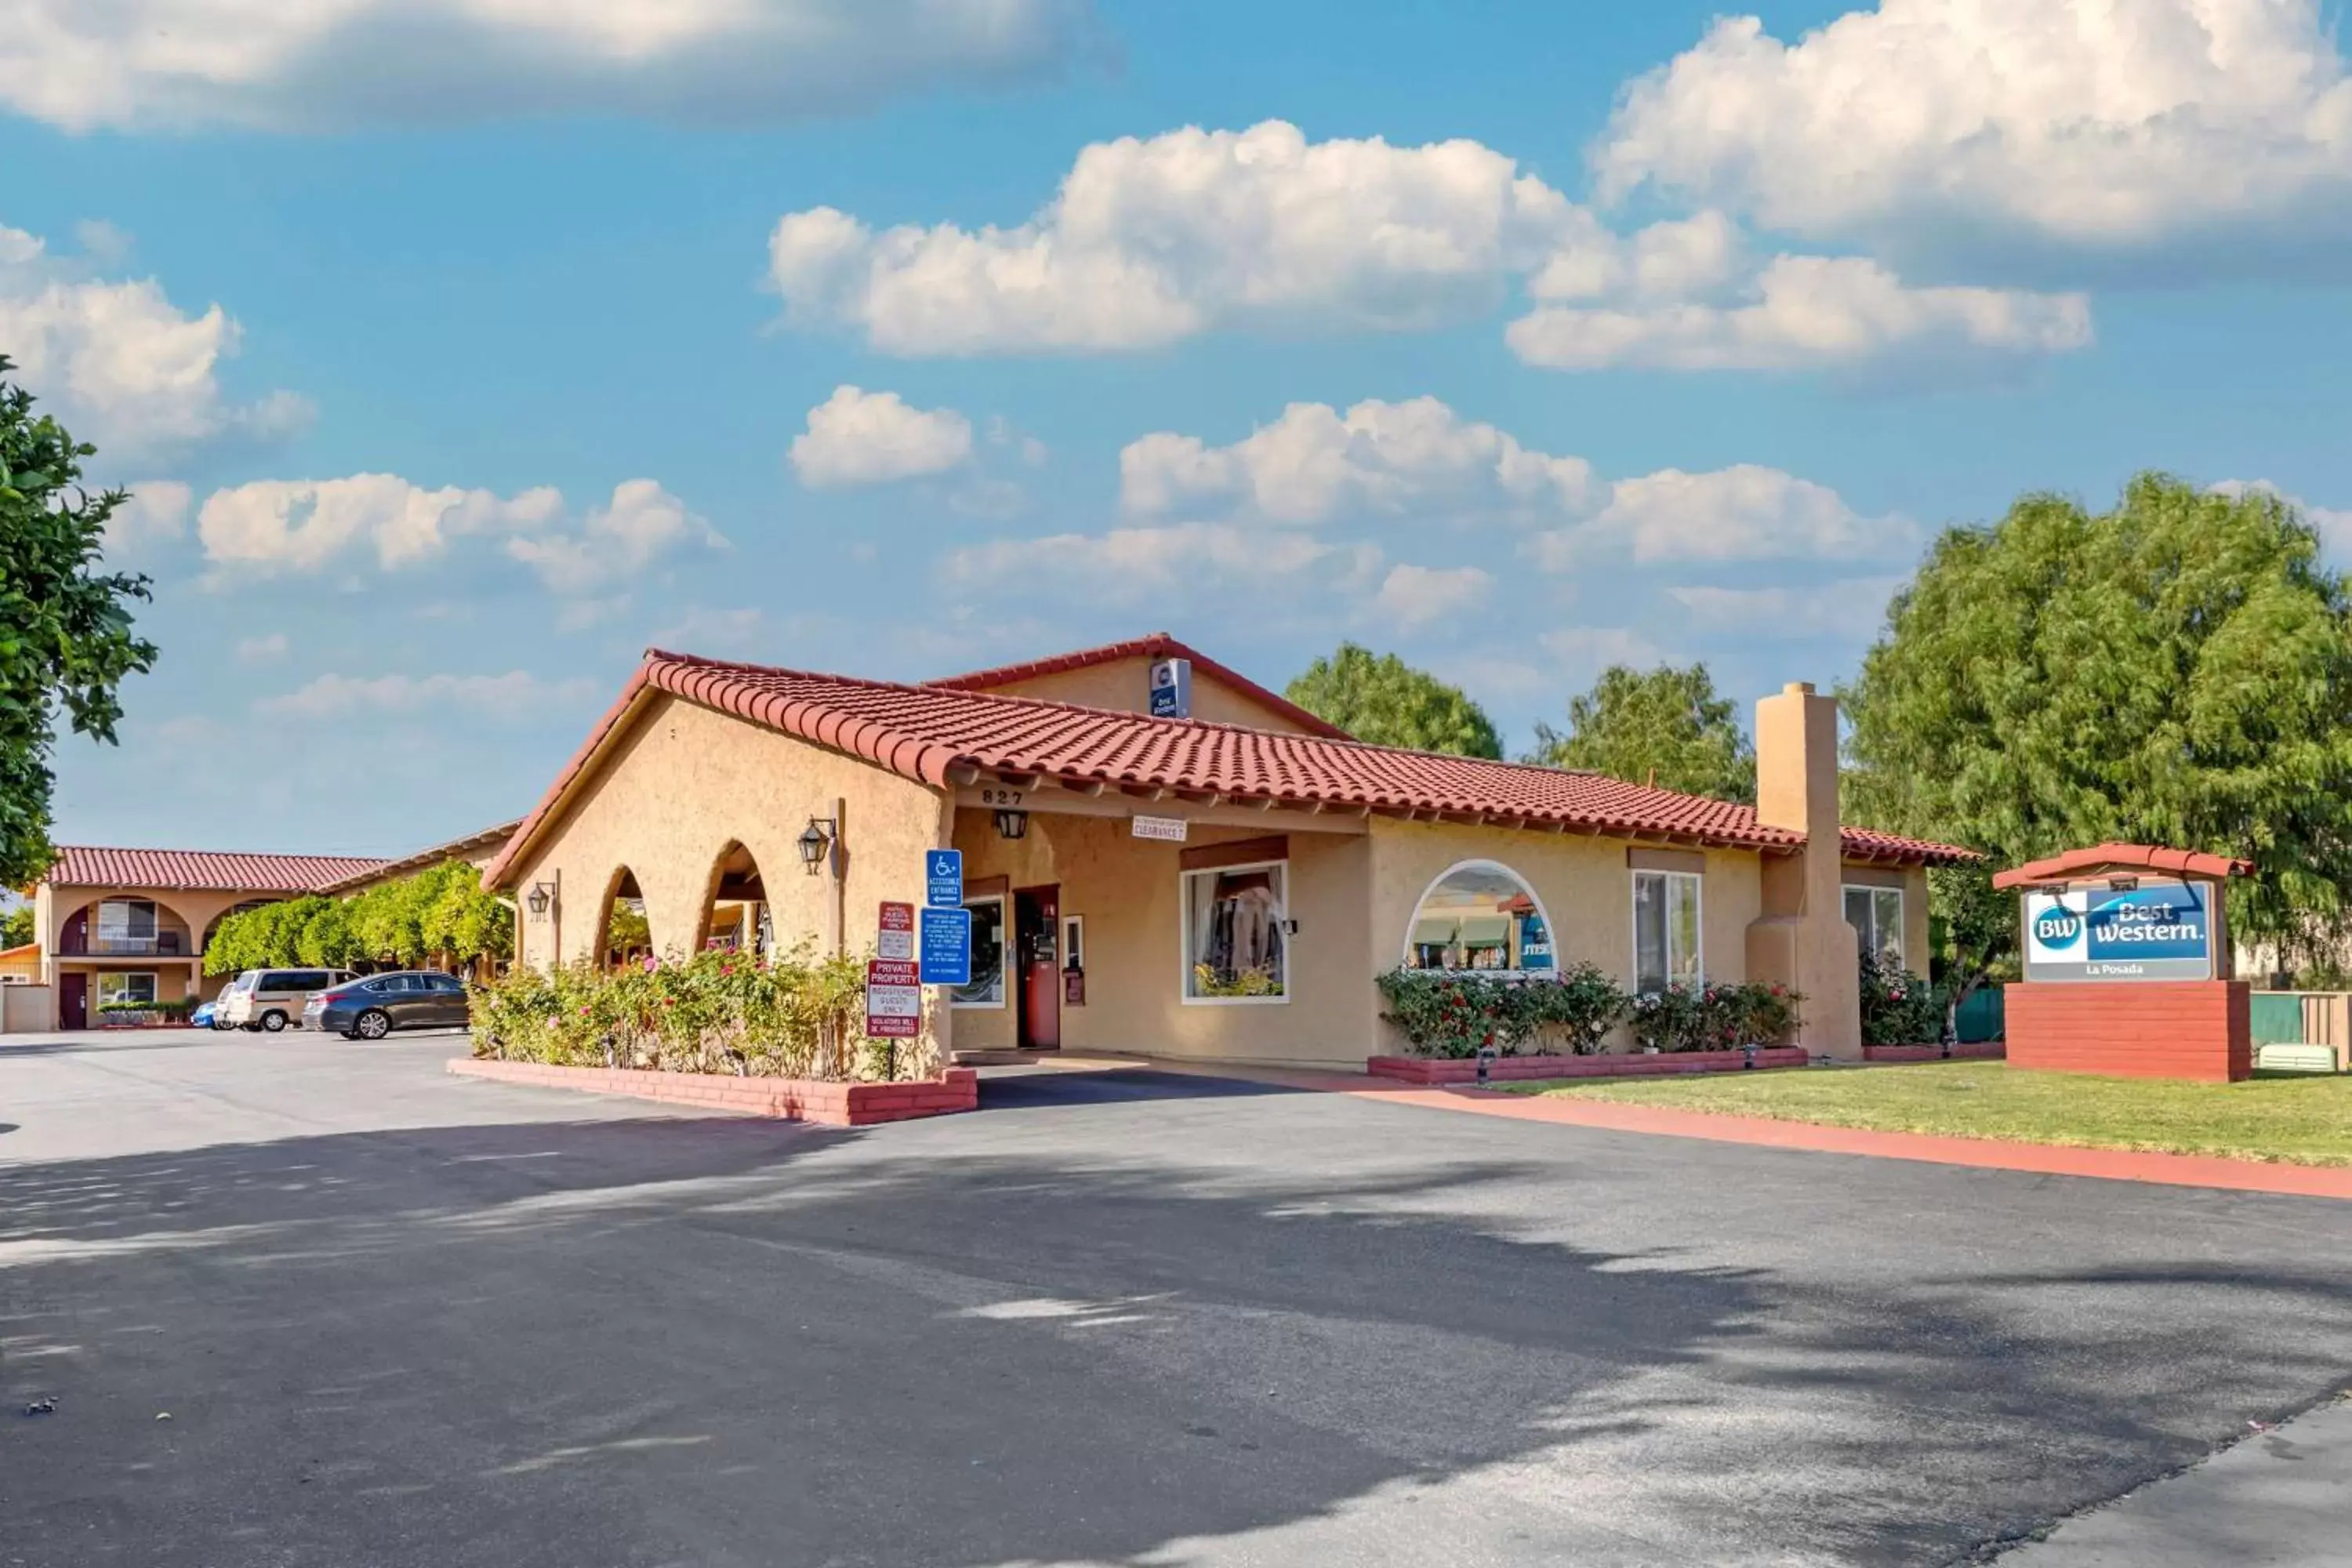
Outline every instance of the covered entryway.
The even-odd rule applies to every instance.
[[[1062,1040],[1060,1025],[1063,983],[1059,948],[1059,889],[1057,885],[1017,889],[1013,897],[1015,987],[1018,1012],[1017,1041],[1023,1050],[1058,1050]]]

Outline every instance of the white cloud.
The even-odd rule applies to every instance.
[[[598,684],[583,677],[550,681],[519,669],[499,675],[388,675],[371,679],[325,673],[293,691],[257,700],[253,709],[263,715],[315,719],[341,718],[362,713],[431,714],[457,710],[499,719],[525,719],[554,708],[572,707],[593,700],[600,693]]]
[[[992,83],[1045,75],[1068,66],[1096,36],[1090,0],[8,0],[0,5],[0,104],[68,130],[216,124],[278,129],[463,120],[561,111],[741,123],[861,110],[896,93],[936,83]]]
[[[123,486],[131,497],[111,512],[105,526],[105,552],[110,556],[136,556],[153,545],[182,538],[192,500],[191,486],[177,480],[148,479]]]
[[[560,594],[583,595],[636,574],[676,545],[698,542],[721,546],[725,542],[652,479],[634,479],[617,486],[609,503],[575,521],[567,511],[561,491],[542,486],[504,499],[487,489],[425,489],[395,475],[364,474],[327,480],[259,480],[215,491],[198,512],[198,531],[217,584],[235,573],[271,575],[314,574],[367,553],[384,570],[397,570],[441,558],[458,538],[502,536],[509,554],[529,565]]]
[[[156,279],[107,280],[94,276],[88,262],[57,258],[37,236],[0,225],[0,350],[17,363],[15,378],[44,400],[45,409],[109,461],[181,451],[224,436],[272,439],[302,428],[312,416],[309,403],[290,393],[278,392],[250,405],[235,405],[225,396],[216,375],[222,362],[238,352],[240,328],[216,303],[194,317],[179,310]],[[8,31],[4,5],[0,6],[0,38]]]
[[[507,553],[530,566],[552,591],[562,595],[583,595],[633,580],[674,548],[691,543],[724,548],[726,540],[652,479],[639,479],[620,483],[607,505],[591,510],[576,531],[551,531],[509,540]]]
[[[1870,259],[1782,255],[1763,268],[1738,303],[1643,300],[1615,308],[1542,307],[1507,328],[1507,342],[1522,361],[1548,368],[1583,371],[1627,365],[1681,370],[1776,370],[1864,363],[1897,355],[2040,355],[2081,349],[2092,340],[2089,302],[2082,294],[1966,287],[1912,288]]]
[[[1374,597],[1373,608],[1391,624],[1408,631],[1475,609],[1490,598],[1495,581],[1489,573],[1476,567],[1436,568],[1401,563],[1391,568]]]
[[[759,650],[773,639],[773,631],[764,612],[755,607],[719,609],[698,605],[689,607],[678,620],[650,633],[650,645],[682,652],[742,654]]]
[[[1255,516],[1285,522],[1317,522],[1344,511],[1476,513],[1507,510],[1554,515],[1583,506],[1592,474],[1585,459],[1533,452],[1492,425],[1464,419],[1439,399],[1425,396],[1397,403],[1366,399],[1341,414],[1324,403],[1292,404],[1276,422],[1227,447],[1209,447],[1198,437],[1160,431],[1129,444],[1120,454],[1122,505],[1133,513],[1160,514],[1202,504],[1236,505]]]
[[[240,638],[236,646],[235,655],[240,664],[253,665],[271,663],[282,658],[288,654],[289,644],[286,634],[281,631]]]
[[[2352,187],[2352,84],[2317,0],[1885,0],[1784,45],[1753,16],[1720,18],[1696,47],[1628,88],[1593,161],[1605,195],[1619,195],[1645,182],[1684,197],[1727,206],[1772,228],[1815,237],[1885,235],[1913,226],[1932,233],[1988,226],[2086,247],[2128,247],[2253,220],[2343,231]]]
[[[970,463],[973,446],[972,426],[963,415],[952,409],[922,410],[908,405],[894,392],[869,393],[845,384],[808,414],[806,430],[793,440],[789,458],[803,483],[815,489],[877,484],[944,472]]]
[[[1615,482],[1608,503],[1588,527],[1566,542],[1571,556],[1590,546],[1622,546],[1637,563],[1735,561],[1808,557],[1875,557],[1906,552],[1916,545],[1916,526],[1898,515],[1867,519],[1853,510],[1833,489],[1774,468],[1745,464],[1709,472],[1691,473],[1671,468]]]
[[[2271,495],[2296,510],[2320,536],[2324,550],[2338,563],[2352,561],[2352,509],[2335,509],[2315,506],[2267,479],[2225,480],[2210,487],[2215,493],[2234,497],[2254,492]]]
[[[1297,532],[1197,522],[1163,527],[1118,529],[1100,535],[1066,534],[1026,540],[1003,540],[954,550],[942,559],[942,572],[951,584],[965,587],[1012,587],[1082,596],[1092,604],[1160,602],[1188,590],[1225,594],[1289,594],[1302,584],[1344,592],[1366,588],[1383,562],[1379,547],[1367,543],[1334,544]]]
[[[1894,575],[1838,580],[1811,585],[1739,588],[1701,585],[1672,586],[1666,592],[1693,615],[1693,625],[1714,636],[1794,638],[1830,637],[1858,639],[1869,637],[1884,622],[1888,603],[1906,580]]]
[[[1296,126],[1272,120],[1239,132],[1191,128],[1085,147],[1051,205],[1014,228],[902,226],[879,232],[829,206],[783,217],[771,237],[771,273],[793,321],[856,329],[877,349],[900,355],[1131,349],[1165,343],[1215,328],[1270,321],[1288,326],[1389,330],[1430,326],[1494,304],[1508,277],[1538,264],[1578,224],[1577,208],[1506,156],[1470,140],[1399,148],[1378,139],[1308,142]]]
[[[1625,626],[1571,626],[1552,629],[1538,636],[1538,645],[1554,659],[1560,683],[1570,688],[1587,687],[1601,669],[1615,664],[1646,668],[1665,661],[1666,656],[1661,647],[1639,631]]]

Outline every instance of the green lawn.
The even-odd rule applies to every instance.
[[[2214,1155],[2313,1165],[2352,1165],[2352,1077],[2283,1075],[2227,1086],[2016,1070],[2000,1062],[1939,1062],[1861,1068],[1811,1068],[1614,1081],[1550,1080],[1496,1085],[1503,1091],[1616,1101],[1848,1127],[2052,1144]]]

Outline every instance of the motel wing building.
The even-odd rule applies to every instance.
[[[1373,977],[1400,965],[1539,974],[1589,960],[1633,989],[1711,981],[1778,980],[1805,994],[1802,1044],[1841,1057],[1859,1056],[1858,943],[1927,967],[1926,867],[1971,858],[1966,851],[1838,824],[1835,702],[1799,685],[1758,707],[1759,805],[1751,807],[1566,771],[1365,744],[1171,637],[1156,637],[936,682],[908,685],[649,651],[614,704],[484,874],[520,907],[519,957],[535,964],[611,959],[615,902],[641,910],[654,952],[688,952],[717,943],[866,952],[882,901],[924,902],[927,850],[961,849],[973,932],[971,984],[929,990],[925,1031],[941,1051],[1058,1048],[1352,1066],[1393,1049]],[[1154,716],[1154,670],[1165,697],[1171,661],[1182,661],[1190,717]]]

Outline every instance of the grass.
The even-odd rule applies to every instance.
[[[1507,1092],[1613,1101],[1853,1128],[2058,1145],[2196,1154],[2321,1166],[2352,1165],[2352,1076],[2283,1075],[2223,1085],[2021,1070],[1995,1062],[1939,1063],[1611,1081],[1541,1080],[1494,1086]]]

